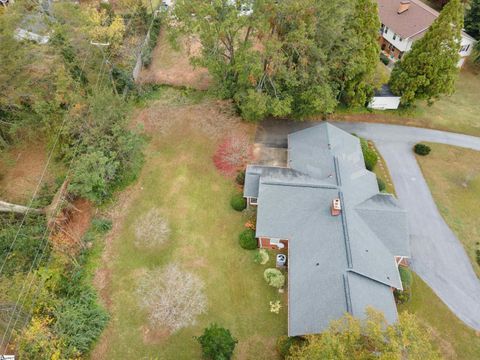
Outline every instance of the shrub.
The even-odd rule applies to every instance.
[[[221,327],[215,324],[211,324],[204,332],[200,337],[196,337],[196,339],[200,344],[202,348],[202,352],[205,359],[218,360],[226,360],[231,359],[235,346],[238,342],[232,335],[229,330]]]
[[[360,138],[361,146],[366,168],[372,172],[374,168],[378,161],[378,157],[374,150],[370,147],[366,139]]]
[[[260,249],[256,252],[255,253],[254,258],[254,262],[258,264],[265,265],[269,260],[269,256],[268,252],[264,249]]]
[[[476,252],[476,258],[477,264],[479,264],[480,266],[480,249],[477,249]]]
[[[379,191],[382,192],[386,190],[386,185],[385,183],[381,178],[377,177],[377,180]]]
[[[236,179],[236,183],[239,185],[244,185],[245,181],[245,171],[243,170],[244,171],[239,171],[237,174]]]
[[[54,313],[57,320],[54,326],[55,333],[64,341],[64,349],[62,353],[66,358],[75,357],[76,352],[87,353],[100,334],[101,334],[108,320],[107,313],[98,305],[96,295],[94,290],[88,286],[84,285],[79,285],[79,295],[70,297],[59,306]]]
[[[411,289],[409,288],[404,288],[404,290],[402,291],[396,289],[394,290],[394,294],[395,300],[397,304],[402,304],[406,303],[410,300],[411,294]]]
[[[388,57],[383,53],[380,53],[380,60],[386,65],[388,65],[390,61]]]
[[[285,277],[280,270],[279,270],[275,268],[269,268],[264,271],[264,277],[266,281],[269,285],[274,287],[277,288],[282,288],[284,285],[285,281]]]
[[[112,228],[112,221],[108,219],[101,218],[97,218],[92,220],[92,225],[94,230],[100,233],[105,233],[111,230]]]
[[[251,229],[247,229],[243,231],[242,231],[239,236],[239,243],[241,247],[248,250],[252,250],[256,249],[258,245],[257,241],[255,237],[255,233],[256,232]]]
[[[290,348],[293,346],[301,346],[305,341],[303,338],[299,337],[289,337],[285,335],[283,335],[278,338],[276,346],[277,346],[277,350],[280,354],[282,358],[288,358],[286,357],[290,355]]]
[[[419,143],[414,146],[414,152],[419,155],[424,156],[428,155],[431,151],[431,148],[427,145],[420,143]]]
[[[249,145],[250,141],[247,136],[238,134],[240,135],[231,136],[224,139],[217,148],[213,156],[213,161],[215,166],[221,173],[227,176],[234,176],[238,170],[245,166],[245,164],[249,158],[251,153]]]
[[[399,271],[402,283],[404,288],[410,288],[412,284],[413,279],[411,271],[407,268],[403,266],[399,266]]]
[[[247,203],[245,198],[244,198],[242,194],[238,193],[238,194],[233,195],[230,202],[232,208],[237,211],[243,211],[246,207]]]

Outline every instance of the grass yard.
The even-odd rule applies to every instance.
[[[474,68],[468,63],[466,63],[460,74],[456,84],[456,92],[450,97],[445,96],[431,106],[429,106],[424,102],[418,102],[413,108],[394,111],[380,111],[378,110],[370,111],[364,108],[358,109],[351,109],[339,108],[332,117],[339,120],[387,123],[436,129],[468,134],[476,136],[480,136],[480,117],[477,116],[480,112],[480,102],[477,95],[480,94],[480,70]]]
[[[429,329],[436,345],[445,359],[450,359],[467,360],[478,359],[480,352],[480,335],[475,333],[475,331],[463,324],[424,282],[415,274],[413,274],[412,297],[410,301],[406,304],[399,306],[399,311],[408,311],[415,314],[420,321]]]
[[[285,306],[278,315],[270,313],[269,301],[280,298],[277,290],[267,285],[263,278],[264,267],[253,262],[253,253],[239,247],[237,236],[244,228],[245,216],[231,209],[229,202],[231,194],[237,190],[233,180],[222,177],[213,165],[212,157],[223,129],[214,134],[203,121],[209,119],[218,122],[218,126],[233,119],[222,110],[217,103],[207,99],[192,103],[175,95],[181,93],[168,90],[136,115],[137,121],[141,122],[151,138],[143,171],[137,183],[126,191],[129,199],[119,205],[120,220],[115,220],[111,239],[107,241],[106,254],[102,271],[108,272],[103,278],[108,280],[101,292],[112,316],[109,326],[91,357],[101,359],[135,358],[144,359],[200,359],[200,348],[193,337],[200,335],[205,327],[214,322],[228,328],[239,341],[235,351],[236,359],[277,359],[275,344],[278,337],[287,332],[287,319]],[[162,267],[171,263],[176,263],[201,278],[205,285],[204,291],[208,301],[207,312],[199,316],[195,325],[171,334],[163,328],[150,328],[146,313],[139,308],[135,290],[140,279],[148,269]],[[145,250],[134,245],[135,230],[139,220],[152,208],[158,209],[171,226],[170,238],[158,249]],[[237,123],[237,130],[252,136],[253,127]],[[163,124],[157,128],[155,121]]]
[[[432,151],[427,157],[417,156],[420,166],[437,205],[444,219],[457,236],[464,246],[476,273],[480,277],[480,267],[476,260],[476,250],[480,250],[480,223],[478,219],[478,207],[480,203],[480,152],[446,145],[430,144]]]

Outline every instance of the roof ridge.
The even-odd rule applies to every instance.
[[[317,188],[334,189],[338,189],[338,185],[322,184],[304,184],[293,182],[289,182],[289,183],[278,181],[279,182],[271,181],[265,181],[261,179],[260,182],[264,185],[272,185],[283,186],[300,187]]]
[[[389,287],[395,287],[388,283],[375,278],[356,270],[353,268],[349,268],[345,270],[348,274],[348,272],[354,273],[358,275],[371,280]],[[401,279],[399,283],[400,285],[400,286],[399,290],[403,290],[403,285],[401,281]],[[398,275],[399,277],[400,278],[400,275]]]

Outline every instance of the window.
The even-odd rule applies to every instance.
[[[253,205],[258,205],[258,201],[257,198],[253,197],[251,197],[250,200],[250,204]]]
[[[393,40],[396,40],[396,34],[393,35]]]
[[[386,25],[384,31],[386,35],[388,32],[388,26],[387,28]]]
[[[399,40],[401,43],[403,39],[400,37],[399,36]]]

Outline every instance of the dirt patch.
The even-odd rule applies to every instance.
[[[41,177],[47,162],[47,151],[44,143],[39,142],[13,149],[2,155],[0,162],[0,195],[4,200],[16,203],[23,203],[27,202],[34,192]],[[52,176],[46,172],[43,182],[52,181]]]
[[[91,202],[85,199],[77,199],[68,207],[68,211],[64,211],[65,215],[65,222],[58,227],[58,231],[50,237],[53,245],[54,249],[73,257],[80,251],[83,246],[88,246],[88,244],[83,244],[82,239],[90,226],[94,212],[94,208]]]
[[[152,62],[148,68],[144,68],[140,74],[138,82],[143,83],[147,83],[166,84],[176,86],[184,86],[200,90],[207,90],[212,81],[207,69],[192,66],[189,59],[190,57],[198,55],[201,50],[201,45],[198,39],[194,37],[184,38],[178,41],[178,49],[173,49],[169,41],[167,32],[162,30],[159,37],[158,43],[153,52],[152,57]]]

